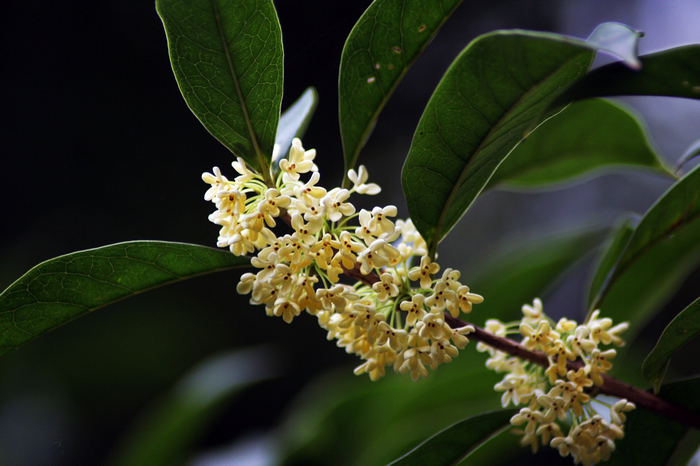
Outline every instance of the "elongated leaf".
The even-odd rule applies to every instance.
[[[283,54],[281,30],[272,0],[156,0],[156,7],[165,27],[171,61],[177,82],[188,106],[209,132],[236,155],[241,157],[252,167],[267,178],[278,123],[283,89]]]
[[[390,464],[393,465],[440,466],[455,465],[468,456],[470,452],[474,450],[489,439],[510,427],[509,419],[519,411],[514,409],[490,412],[468,418],[453,425],[436,434],[408,453]]]
[[[198,365],[165,396],[148,408],[129,430],[113,453],[109,462],[111,465],[148,466],[183,464],[187,453],[204,433],[203,430],[214,420],[222,405],[243,389],[272,376],[276,371],[271,364],[275,355],[263,348],[257,348],[218,355]]]
[[[689,146],[679,159],[677,163],[678,170],[686,163],[699,155],[700,155],[700,139],[698,139]]]
[[[547,106],[555,93],[584,75],[590,65],[594,53],[589,44],[558,35],[517,31],[498,31],[481,36],[468,45],[449,68],[430,100],[421,118],[402,172],[402,183],[411,218],[433,253],[439,241],[454,226],[484,187],[503,160],[524,136],[525,132]]]
[[[442,25],[461,2],[460,0],[375,0],[360,18],[348,37],[341,56],[339,83],[339,117],[345,157],[346,171],[353,168],[379,114],[406,72],[439,30]]]
[[[639,216],[632,214],[628,214],[621,219],[615,228],[606,248],[597,265],[596,270],[591,282],[588,298],[588,305],[592,305],[604,283],[615,266],[618,260],[640,220]]]
[[[639,57],[643,67],[637,71],[629,68],[621,63],[613,63],[594,70],[558,97],[552,106],[564,104],[571,101],[594,97],[630,95],[651,95],[700,99],[700,45],[689,45]]]
[[[646,358],[642,366],[644,377],[653,385],[655,393],[658,393],[672,355],[700,332],[700,298],[691,304],[678,314],[667,326],[658,341],[656,345]]]
[[[574,103],[556,116],[546,121],[513,150],[498,168],[487,185],[487,189],[500,184],[510,188],[534,188],[564,183],[595,170],[634,167],[650,169],[669,177],[675,177],[651,147],[639,122],[628,109],[601,99],[594,99]]]
[[[630,320],[631,336],[648,319],[653,311],[670,298],[687,274],[700,263],[700,181],[700,167],[695,168],[666,192],[647,212],[631,236],[615,267],[602,287],[590,307],[590,311],[600,307],[602,315],[610,317],[617,322]]]
[[[561,276],[579,260],[594,252],[606,236],[607,228],[599,225],[585,227],[560,233],[543,235],[534,241],[518,243],[503,251],[478,274],[469,280],[469,285],[475,293],[483,295],[486,299],[469,316],[469,320],[481,324],[488,319],[495,318],[505,322],[520,319],[522,304],[531,303],[534,297],[546,298],[544,295]]]
[[[154,241],[131,241],[73,253],[51,259],[34,267],[0,294],[0,357],[44,333],[86,313],[121,299],[158,286],[212,272],[248,266],[249,259],[235,256],[228,251],[189,244]]]
[[[280,119],[275,142],[279,147],[279,151],[276,159],[271,162],[276,163],[283,158],[287,157],[293,138],[302,138],[306,130],[315,111],[318,101],[318,94],[315,88],[309,87],[305,91],[282,115]]]
[[[616,450],[605,464],[611,466],[662,466],[666,465],[689,428],[639,407],[627,414],[627,421],[625,425],[625,437],[621,440],[616,440]],[[700,377],[687,380],[666,384],[662,388],[662,397],[677,406],[686,408],[692,411],[700,411],[700,399],[697,395],[700,391]]]

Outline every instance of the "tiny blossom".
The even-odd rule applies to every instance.
[[[543,313],[541,300],[535,299],[532,306],[526,305],[522,307],[523,317],[520,322],[506,325],[496,320],[488,320],[485,329],[501,337],[517,328],[523,337],[522,345],[531,350],[540,350],[547,355],[548,365],[544,368],[485,346],[476,346],[481,351],[488,351],[492,355],[485,364],[490,369],[506,373],[502,381],[493,388],[502,393],[502,406],[527,404],[510,422],[515,426],[526,425],[520,445],[531,446],[535,452],[539,437],[542,444],[556,448],[562,456],[572,456],[576,464],[590,465],[608,459],[615,448],[615,441],[623,437],[624,413],[634,409],[634,404],[621,400],[610,407],[610,424],[597,414],[589,392],[594,385],[603,385],[605,372],[612,368],[611,360],[616,354],[615,349],[599,349],[598,344],[625,344],[618,336],[626,327],[626,323],[613,327],[611,319],[599,318],[599,311],[594,312],[584,326],[563,317],[552,329],[553,321]],[[614,339],[611,332],[614,328],[617,332]],[[564,435],[563,428],[569,428],[568,434]]]
[[[328,191],[320,185],[320,174],[314,162],[316,151],[304,149],[300,140],[294,139],[287,158],[279,161],[280,172],[264,177],[239,157],[232,165],[237,174],[233,181],[225,177],[217,167],[201,176],[209,186],[204,197],[217,208],[208,218],[220,227],[217,246],[229,248],[233,254],[250,256],[251,264],[258,272],[243,274],[235,289],[242,294],[250,294],[250,303],[263,305],[268,316],[276,316],[289,323],[304,312],[316,317],[328,339],[364,360],[355,370],[355,374],[368,374],[372,381],[384,376],[387,366],[400,373],[407,373],[414,380],[428,376],[428,370],[452,361],[469,342],[467,335],[475,330],[473,326],[465,325],[453,329],[446,321],[446,311],[454,317],[484,300],[459,281],[460,272],[446,269],[442,280],[432,280],[441,267],[428,256],[427,244],[417,231],[410,219],[393,221],[399,210],[391,205],[359,211],[359,216],[349,197],[353,194],[375,194],[381,191],[378,185],[368,182],[367,170],[361,165],[357,172],[350,170],[347,175],[354,185],[351,189],[335,188]],[[278,235],[280,217],[294,232]],[[358,272],[361,278],[353,285],[341,284],[341,277],[358,279]],[[409,270],[410,263],[420,262],[420,267]],[[420,281],[420,289],[412,289],[412,282]],[[527,392],[517,394],[521,399],[531,393]],[[277,162],[279,146],[272,158]]]
[[[330,191],[321,201],[326,208],[327,215],[330,220],[336,222],[340,220],[343,216],[348,217],[355,213],[355,207],[351,204],[345,202],[350,195],[349,191],[345,189],[339,189],[337,188]]]
[[[289,153],[289,157],[280,161],[279,167],[290,180],[297,181],[299,178],[299,174],[306,173],[313,170],[317,167],[313,163],[316,153],[314,149],[305,151],[300,140],[298,138],[294,138]]]
[[[373,183],[365,184],[369,176],[367,171],[364,165],[360,165],[357,173],[352,169],[348,171],[348,177],[353,183],[353,190],[361,194],[372,195],[377,194],[382,190],[378,185]]]
[[[414,268],[409,271],[409,278],[414,281],[420,280],[420,286],[423,288],[430,288],[432,281],[431,275],[437,273],[439,270],[439,265],[431,262],[430,258],[427,256],[422,256],[420,266]]]

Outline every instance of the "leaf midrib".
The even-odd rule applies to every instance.
[[[519,98],[503,115],[498,121],[488,132],[465,165],[457,181],[452,188],[436,225],[429,249],[429,257],[434,258],[436,254],[437,246],[440,240],[441,231],[447,214],[453,201],[463,182],[466,175],[477,156],[482,150],[487,142],[496,130],[501,128],[503,123],[518,107],[522,101],[541,88],[544,83],[582,54],[590,51],[583,49],[564,64],[558,67],[552,72],[547,75],[538,85],[532,87]],[[481,188],[480,193],[488,183],[488,179]],[[516,144],[509,153],[518,145]],[[506,155],[501,162],[508,156]]]
[[[246,106],[244,95],[239,82],[237,74],[234,67],[229,47],[225,35],[217,0],[210,0],[215,15],[217,27],[229,68],[229,72],[233,79],[240,107],[243,113],[258,162],[260,173],[268,186],[274,185],[270,179],[268,167],[266,165],[265,159],[259,146],[255,132]]]

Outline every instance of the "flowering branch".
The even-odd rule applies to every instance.
[[[596,392],[628,400],[655,413],[673,420],[689,427],[700,429],[700,413],[681,408],[653,394],[618,380],[606,374],[602,374],[603,384],[599,386],[591,387],[586,390],[590,393]],[[445,317],[447,323],[454,328],[469,326],[474,327],[474,331],[468,335],[476,340],[503,352],[546,368],[551,364],[547,355],[539,351],[532,351],[517,342],[493,334],[477,326],[453,317],[448,312]],[[370,286],[379,281],[379,277],[374,273],[362,275],[358,267],[344,271],[351,278],[362,282]],[[569,370],[577,371],[584,366],[580,361],[567,361],[566,365]]]

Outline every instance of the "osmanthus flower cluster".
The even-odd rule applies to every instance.
[[[204,196],[218,208],[208,219],[221,227],[217,245],[229,248],[236,255],[256,254],[250,261],[260,271],[242,275],[236,290],[242,294],[251,294],[251,303],[264,305],[268,315],[282,317],[288,324],[303,311],[317,317],[319,324],[337,344],[366,361],[354,370],[356,374],[367,373],[373,381],[384,375],[387,365],[401,373],[409,373],[414,381],[427,375],[429,369],[451,361],[468,342],[466,334],[475,331],[471,325],[453,328],[445,322],[445,311],[457,318],[460,312],[470,313],[472,305],[484,301],[481,296],[471,293],[468,287],[459,282],[460,272],[448,269],[438,276],[440,267],[428,257],[426,244],[410,221],[392,220],[398,213],[395,205],[358,211],[347,199],[354,193],[370,195],[380,193],[380,187],[373,183],[366,183],[369,175],[363,165],[347,174],[353,185],[351,189],[335,188],[329,191],[318,185],[320,176],[314,162],[315,150],[304,150],[299,139],[294,139],[288,158],[281,160],[274,187],[266,186],[261,175],[250,169],[240,157],[232,166],[239,175],[230,181],[217,167],[201,176],[211,186]],[[284,217],[288,232],[279,235],[272,231],[285,229],[276,222]],[[307,182],[300,180],[303,174],[311,174]],[[354,284],[342,283],[351,277]]]
[[[635,408],[635,404],[622,399],[611,405],[597,399],[595,403],[609,409],[609,421],[596,412],[586,389],[604,384],[602,375],[612,367],[611,361],[616,355],[615,349],[600,349],[599,345],[625,345],[619,334],[628,328],[627,322],[613,326],[612,319],[599,317],[599,311],[595,311],[583,326],[563,317],[556,324],[543,313],[542,302],[536,298],[532,306],[526,305],[522,307],[523,320],[506,325],[497,320],[488,320],[485,329],[501,337],[518,332],[523,338],[521,344],[529,350],[543,352],[550,363],[547,368],[511,356],[481,343],[476,346],[479,351],[487,351],[491,354],[485,365],[490,369],[507,374],[494,388],[502,393],[502,405],[528,405],[510,420],[512,425],[522,427],[515,432],[523,434],[521,445],[529,445],[535,453],[540,441],[557,449],[562,456],[572,455],[576,464],[590,465],[609,458],[615,447],[614,440],[622,438],[626,412]]]

